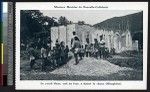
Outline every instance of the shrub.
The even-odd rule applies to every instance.
[[[118,65],[122,67],[128,67],[136,69],[142,69],[143,67],[143,58],[141,57],[131,57],[133,58],[130,57],[128,58],[109,58],[108,61],[114,64]]]

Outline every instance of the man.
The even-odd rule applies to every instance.
[[[89,57],[91,53],[90,52],[90,48],[91,48],[90,44],[89,39],[86,39],[85,52],[86,50],[86,57]]]
[[[90,57],[94,57],[95,53],[94,50],[95,52],[94,46],[95,45],[91,43],[90,46]]]
[[[35,51],[33,47],[33,44],[31,44],[29,48],[29,52],[28,52],[30,56],[30,67],[32,70],[35,63]]]
[[[98,59],[98,54],[100,49],[99,44],[97,40],[98,39],[94,39],[94,57]]]
[[[47,57],[46,45],[44,44],[43,44],[41,49],[41,53],[42,63],[42,71],[46,69]]]
[[[104,59],[105,49],[105,41],[103,39],[103,35],[101,35],[100,37],[99,48],[100,46],[99,53],[101,59],[102,57],[102,55]]]
[[[65,53],[65,59],[66,57],[65,61],[66,59],[65,63],[67,63],[69,58],[68,56],[69,50],[68,44],[67,46],[66,44]]]
[[[66,60],[65,55],[65,44],[63,40],[60,44],[60,51],[61,49],[60,54],[60,60],[61,58],[60,65],[66,64],[64,63],[66,62],[65,58]]]
[[[55,67],[59,66],[57,65],[56,56],[56,47],[52,47],[54,48],[51,50],[51,57],[54,67]]]
[[[75,65],[77,65],[79,63],[78,58],[78,56],[80,52],[81,45],[79,40],[78,37],[74,37],[74,43],[72,49],[74,54],[75,60]]]
[[[75,30],[73,33],[73,38],[71,40],[71,47],[73,47],[75,38],[76,37],[79,39],[78,35],[77,37]]]
[[[85,50],[83,47],[83,44],[80,49],[80,54],[79,52],[80,60],[82,60],[84,56]]]
[[[59,65],[60,67],[60,62],[61,64],[60,60],[61,56],[59,55],[61,54],[60,43],[59,44],[58,40],[57,38],[55,45],[55,59],[58,67]]]
[[[51,50],[51,40],[49,36],[47,39],[47,48],[48,54]]]

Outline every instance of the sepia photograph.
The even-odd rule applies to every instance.
[[[20,76],[21,80],[142,80],[143,78],[143,11],[135,10],[110,10],[106,11],[102,10],[75,10],[71,11],[63,10],[21,10],[20,13],[21,20],[20,29],[20,50]]]
[[[25,3],[18,2],[16,5],[16,46],[16,55],[15,70],[16,68],[15,77],[16,89],[32,89],[30,90],[39,89],[45,90],[48,89],[55,89],[59,90],[68,89],[74,90],[79,89],[79,90],[90,89],[102,89],[106,90],[111,89],[146,89],[147,87],[146,80],[147,82],[147,50],[148,28],[148,7],[147,3],[135,2],[127,3],[129,2],[110,2],[112,3],[105,2],[97,3],[93,2],[87,3],[89,2],[67,2],[61,3],[57,2],[45,3],[38,2],[32,3],[23,2]]]

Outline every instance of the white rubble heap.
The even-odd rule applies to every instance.
[[[127,70],[133,70],[133,69],[125,67],[121,67],[117,65],[115,65],[107,61],[102,59],[98,59],[98,60],[94,58],[86,57],[77,64],[79,65],[74,65],[75,61],[74,63],[74,59],[71,59],[67,64],[62,67],[55,70],[50,73],[54,74],[69,75],[76,75],[91,76],[102,76],[111,74],[116,73],[120,71]]]

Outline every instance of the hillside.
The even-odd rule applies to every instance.
[[[137,13],[136,13],[120,17],[114,17],[106,20],[102,22],[98,23],[92,26],[96,27],[94,28],[109,30],[115,30],[113,31],[118,30],[122,30],[122,31],[127,29],[127,28],[131,31],[131,35],[132,34],[136,32],[140,32],[139,31],[141,32],[143,29],[143,12],[139,12]]]

